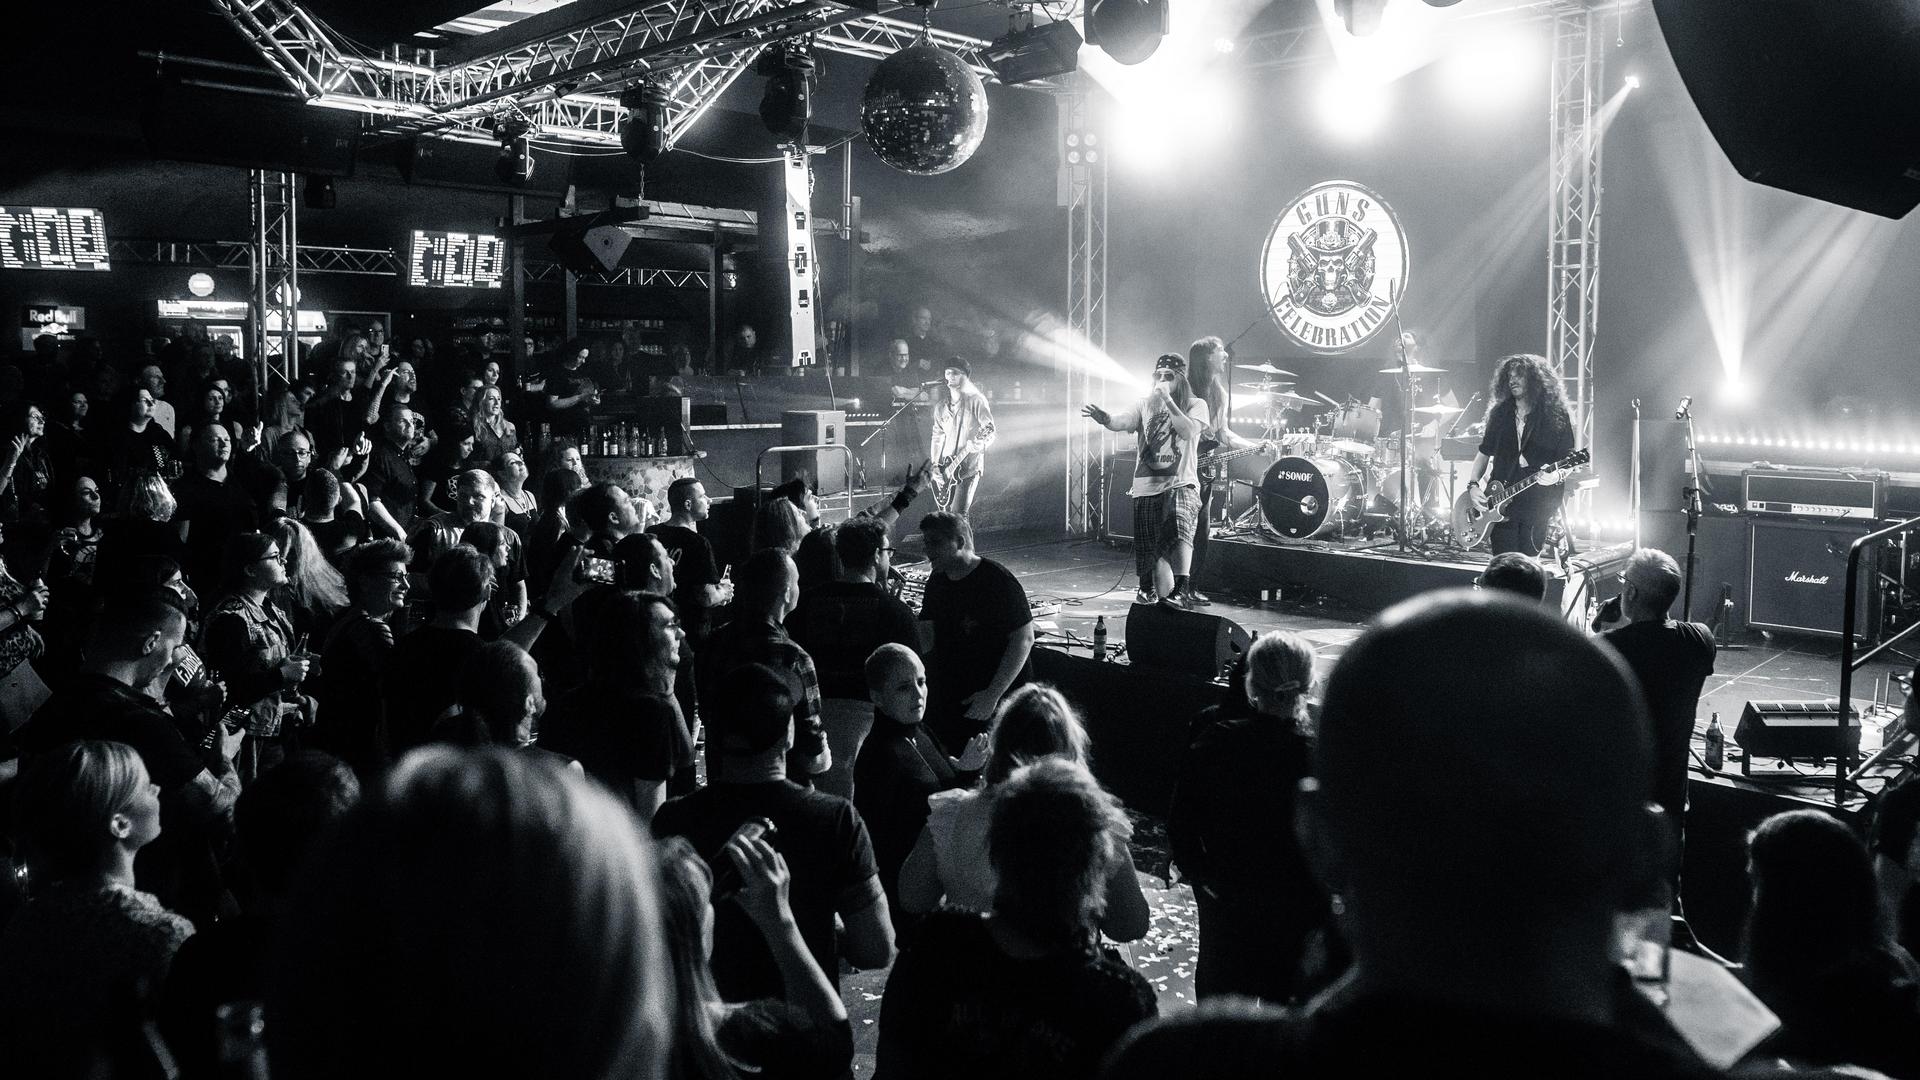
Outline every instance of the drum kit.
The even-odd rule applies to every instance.
[[[1286,541],[1365,539],[1394,535],[1403,513],[1402,467],[1413,496],[1405,515],[1412,541],[1427,544],[1451,544],[1449,467],[1440,454],[1442,435],[1464,410],[1448,403],[1413,408],[1419,426],[1408,440],[1397,430],[1382,436],[1379,402],[1338,401],[1325,395],[1302,396],[1288,379],[1294,373],[1263,363],[1235,367],[1261,373],[1262,381],[1237,384],[1259,395],[1256,400],[1235,410],[1234,416],[1261,421],[1261,438],[1277,449],[1280,455],[1265,471],[1258,486],[1241,480],[1254,490],[1255,502],[1234,524],[1242,528],[1264,527]],[[1446,369],[1416,364],[1382,369],[1386,374],[1432,374]],[[1302,421],[1289,422],[1289,413],[1317,408]]]

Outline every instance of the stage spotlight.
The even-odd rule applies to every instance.
[[[1747,403],[1751,395],[1751,386],[1736,374],[1729,374],[1719,388],[1719,399],[1721,404],[1727,406],[1738,406]]]
[[[1139,64],[1153,55],[1170,29],[1170,0],[1089,0],[1084,18],[1087,42],[1096,45],[1119,63],[1129,65]]]
[[[1223,54],[1230,54],[1236,50],[1236,44],[1233,39],[1226,37],[1215,38],[1213,46],[1216,52]]]
[[[624,92],[619,101],[629,112],[621,133],[622,146],[628,156],[642,165],[651,164],[667,151],[668,105],[669,97],[664,87],[656,83],[643,83]]]
[[[1385,119],[1390,104],[1387,86],[1344,69],[1334,69],[1322,82],[1316,100],[1318,112],[1324,124],[1336,134],[1348,138],[1359,138],[1371,134]]]
[[[983,62],[992,69],[1002,84],[1015,85],[1070,73],[1077,69],[1082,38],[1071,22],[1061,20],[1011,31],[979,52]]]
[[[519,119],[505,119],[494,122],[494,133],[502,145],[495,166],[496,177],[503,183],[514,186],[520,186],[530,179],[535,169],[530,135],[532,126],[526,121]]]
[[[801,139],[811,118],[811,81],[815,62],[805,46],[790,43],[789,46],[765,50],[756,63],[756,72],[769,78],[758,110],[764,125],[776,137],[789,141]]]
[[[1625,87],[1630,90],[1637,89],[1641,87],[1641,81],[1639,75],[1631,74],[1625,77],[1624,83]]]

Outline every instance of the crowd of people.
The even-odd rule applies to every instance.
[[[1193,719],[1167,824],[1172,860],[1199,903],[1198,1009],[1172,1013],[1114,945],[1143,939],[1151,926],[1126,812],[1100,781],[1086,719],[1060,690],[1033,680],[1034,627],[1018,576],[977,551],[966,517],[932,512],[919,522],[931,575],[918,612],[886,589],[898,523],[924,476],[845,523],[827,526],[804,483],[771,491],[751,555],[722,568],[702,527],[710,502],[697,480],[672,485],[668,517],[650,526],[629,493],[580,475],[578,449],[543,446],[537,483],[481,369],[453,381],[472,411],[427,439],[428,381],[349,341],[309,400],[281,389],[252,420],[236,377],[131,370],[125,410],[86,427],[85,392],[33,371],[5,463],[6,572],[0,574],[0,800],[13,873],[0,880],[0,1047],[10,1075],[262,1076],[848,1077],[856,1045],[841,975],[890,967],[878,1017],[876,1075],[891,1078],[1387,1075],[1423,1072],[1454,1056],[1475,1074],[1682,1077],[1716,1074],[1618,965],[1619,918],[1675,896],[1693,709],[1714,661],[1711,635],[1670,617],[1680,575],[1664,553],[1639,551],[1627,567],[1620,624],[1591,637],[1539,605],[1537,566],[1498,559],[1476,589],[1424,595],[1382,614],[1325,673],[1304,638],[1281,630],[1256,637],[1218,704]],[[1743,947],[1747,983],[1783,1022],[1754,1058],[1920,1076],[1911,912],[1920,786],[1891,792],[1869,847],[1832,816],[1802,811],[1770,819],[1751,838],[1752,910]]]

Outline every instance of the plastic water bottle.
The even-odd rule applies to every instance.
[[[1725,749],[1725,734],[1718,713],[1714,711],[1711,715],[1710,723],[1705,735],[1704,760],[1707,770],[1717,773],[1724,767]]]
[[[1096,622],[1093,632],[1093,658],[1097,661],[1103,661],[1107,659],[1108,649],[1108,631],[1104,614],[1096,617]]]

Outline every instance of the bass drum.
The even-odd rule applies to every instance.
[[[1337,532],[1344,521],[1356,517],[1366,503],[1367,483],[1365,468],[1336,458],[1310,457],[1282,457],[1265,471],[1258,498],[1263,517],[1285,539],[1312,539]]]

